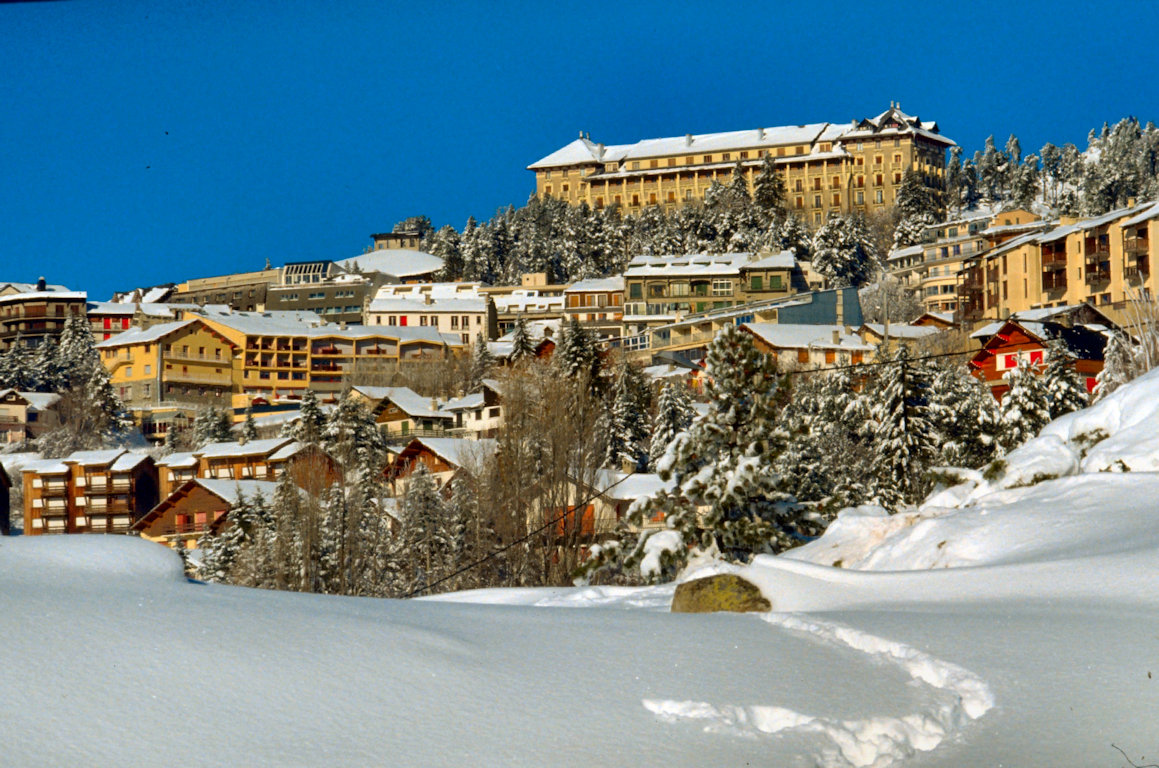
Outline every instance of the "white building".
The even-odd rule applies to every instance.
[[[422,283],[409,285],[387,285],[381,286],[367,307],[366,316],[367,325],[376,326],[416,327],[433,326],[440,332],[458,335],[465,344],[472,343],[476,334],[481,334],[488,341],[497,336],[497,317],[494,303],[479,291],[480,283]]]

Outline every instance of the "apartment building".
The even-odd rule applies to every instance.
[[[575,319],[583,326],[593,330],[601,337],[619,336],[622,328],[625,290],[625,276],[614,276],[606,278],[596,278],[581,280],[567,287],[563,293],[566,303],[564,318],[568,320]]]
[[[401,364],[439,359],[465,348],[456,337],[445,337],[432,328],[371,329],[364,326],[326,325],[314,313],[245,313],[206,309],[189,313],[182,321],[126,331],[96,345],[115,387],[148,438],[160,441],[171,427],[185,428],[197,410],[208,405],[227,408],[242,408],[258,397],[270,402],[277,397],[299,397],[311,388],[327,400],[339,394],[346,378],[357,373],[394,370]]]
[[[8,293],[0,294],[0,352],[6,351],[19,339],[21,344],[34,348],[39,346],[48,338],[57,339],[60,335],[69,316],[86,314],[87,296],[84,292],[53,289],[61,286],[48,286],[42,277],[30,290],[21,290],[30,286],[23,284],[3,284]]]
[[[166,301],[170,303],[201,305],[223,305],[239,311],[261,311],[265,309],[268,289],[272,286],[279,284],[281,279],[281,269],[268,267],[268,263],[266,268],[262,270],[211,277],[192,279],[177,285]]]
[[[583,132],[578,139],[528,166],[536,178],[536,195],[599,208],[616,204],[633,214],[650,205],[670,209],[701,202],[714,181],[726,185],[739,162],[751,187],[766,158],[772,158],[785,183],[790,208],[811,225],[818,226],[831,214],[880,211],[894,203],[905,171],[914,170],[934,194],[941,195],[946,150],[956,144],[941,134],[937,123],[904,113],[895,102],[889,108],[875,117],[841,123],[818,123],[644,140],[633,144],[609,145],[594,142]]]
[[[465,346],[473,343],[476,335],[480,333],[485,340],[494,340],[498,334],[498,318],[494,300],[480,292],[480,283],[420,283],[409,285],[385,285],[380,288],[366,310],[367,325],[372,327],[403,328],[430,328],[442,333],[457,336]]]
[[[780,371],[819,368],[836,365],[856,365],[871,361],[876,348],[867,343],[847,326],[822,324],[806,325],[771,323],[744,323],[739,327],[752,336],[759,351],[770,356]]]
[[[175,321],[180,311],[184,309],[193,309],[196,305],[140,302],[100,302],[88,301],[86,311],[95,342],[107,340],[118,334],[133,328],[145,329],[161,324]]]
[[[323,489],[341,479],[341,469],[332,458],[315,446],[309,446],[285,437],[245,441],[232,441],[212,443],[190,452],[176,452],[157,461],[160,495],[162,499],[166,498],[184,483],[194,479],[243,480],[275,481],[288,472],[295,484],[302,488]]]
[[[270,287],[267,292],[266,307],[268,311],[307,311],[315,313],[332,323],[364,324],[364,307],[382,284],[394,279],[376,272],[362,275],[339,273],[314,282],[296,282]],[[285,265],[287,270],[297,265]]]
[[[132,523],[157,504],[159,488],[156,466],[149,456],[120,449],[76,452],[64,458],[30,462],[23,466],[24,524],[25,535],[77,533],[122,533],[128,531]]]
[[[1055,222],[1042,222],[964,264],[961,301],[965,320],[972,323],[1004,319],[1012,313],[1032,309],[1090,303],[1100,308],[1117,322],[1122,322],[1133,300],[1154,296],[1157,287],[1150,269],[1150,257],[1159,233],[1159,201],[1151,201],[1088,218],[1064,217]]]
[[[685,315],[762,301],[783,298],[807,289],[807,283],[791,251],[776,252],[756,253],[692,254],[658,256],[642,255],[631,260],[624,274],[625,290],[623,325],[627,334],[677,321]]]

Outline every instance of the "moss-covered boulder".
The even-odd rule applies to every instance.
[[[734,574],[719,574],[682,583],[676,587],[671,608],[672,612],[700,613],[725,611],[734,612],[767,612],[773,609],[771,604],[754,584]]]

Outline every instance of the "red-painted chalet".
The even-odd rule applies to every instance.
[[[1003,377],[1014,368],[1032,366],[1040,372],[1049,360],[1048,343],[1060,339],[1075,358],[1074,367],[1085,380],[1088,393],[1094,389],[1097,374],[1103,369],[1103,354],[1107,338],[1104,332],[1081,325],[1067,326],[1051,321],[1039,322],[1009,319],[991,334],[983,338],[983,346],[969,362],[970,370],[989,384],[996,399],[1000,400],[1010,388]]]

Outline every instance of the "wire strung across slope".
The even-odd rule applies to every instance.
[[[548,528],[562,521],[575,512],[566,512],[504,546],[487,554],[482,557],[427,585],[414,589],[401,597],[410,598],[430,590],[435,587],[491,560],[520,544],[524,543]],[[814,369],[803,369],[787,372],[783,375],[789,376],[805,374],[811,374],[903,364],[895,359],[882,361]],[[592,495],[573,507],[581,510],[597,498],[637,473],[633,470],[601,491]],[[963,350],[955,352],[933,354],[907,359],[906,363],[970,354],[974,354],[979,350]]]
[[[581,510],[597,498],[634,475],[638,472],[633,470],[602,490],[598,491],[572,507],[572,511],[566,511],[561,515],[520,537],[447,575],[442,577],[427,585],[415,589],[403,595],[403,599],[415,596],[493,559],[520,544],[524,543],[548,528],[557,524],[574,514],[576,509]]]

